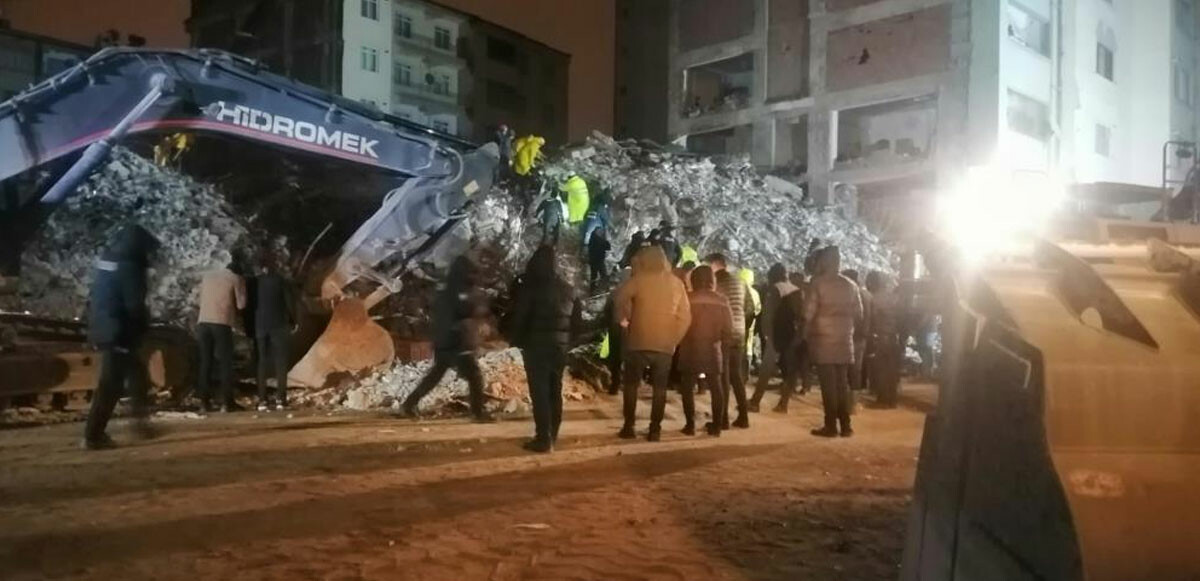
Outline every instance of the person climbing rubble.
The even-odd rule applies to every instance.
[[[607,284],[609,280],[607,261],[608,254],[611,248],[611,244],[608,240],[606,230],[602,228],[594,232],[587,244],[588,261],[591,291],[595,293],[599,283]]]
[[[632,264],[632,260],[638,251],[650,245],[646,238],[646,234],[641,231],[637,231],[632,234],[631,239],[625,250],[619,263],[620,268],[629,268]]]
[[[782,372],[783,384],[781,396],[775,411],[786,412],[797,369],[797,358],[802,348],[798,343],[797,323],[802,323],[803,304],[796,308],[795,297],[800,296],[800,289],[789,281],[786,266],[781,263],[774,263],[767,272],[767,284],[761,292],[761,308],[759,320],[759,333],[762,344],[762,356],[755,391],[748,404],[750,412],[758,412],[768,384],[778,372]]]
[[[734,340],[725,351],[725,365],[723,371],[723,383],[728,393],[732,393],[737,402],[738,418],[729,424],[727,413],[723,418],[727,425],[721,425],[723,430],[731,427],[745,428],[749,427],[747,394],[745,388],[744,362],[746,349],[745,320],[749,298],[749,293],[746,283],[741,279],[732,275],[729,271],[726,257],[720,253],[714,253],[707,256],[705,261],[716,273],[717,290],[728,300],[731,311],[734,336]]]
[[[147,269],[160,243],[141,225],[128,225],[118,231],[96,264],[96,272],[90,291],[89,340],[101,353],[100,373],[87,418],[82,445],[85,450],[96,450],[114,447],[114,442],[105,432],[116,405],[128,386],[135,419],[135,434],[141,437],[153,436],[147,418],[147,393],[149,382],[143,362],[138,355],[138,350],[149,326],[149,313],[146,305],[147,283]]]
[[[575,173],[571,173],[565,182],[560,186],[560,190],[566,195],[567,211],[567,223],[573,226],[582,223],[587,214],[590,203],[588,187],[586,182]]]
[[[452,262],[445,280],[440,284],[433,306],[433,332],[434,364],[402,404],[402,414],[415,419],[420,400],[436,386],[452,366],[468,384],[470,410],[476,422],[489,423],[496,420],[484,410],[484,381],[476,356],[479,340],[478,320],[487,313],[484,297],[476,282],[476,267],[467,256],[460,255]]]
[[[587,247],[593,233],[599,230],[603,230],[607,231],[610,227],[611,221],[611,198],[607,192],[602,191],[594,197],[591,200],[584,219],[583,234],[583,245]]]
[[[566,206],[560,196],[550,195],[543,200],[535,211],[542,229],[540,245],[557,245],[562,225],[566,218],[567,213]]]
[[[517,139],[514,145],[513,171],[518,175],[523,176],[528,176],[535,166],[538,163],[544,159],[541,149],[545,144],[545,139],[541,137],[532,135],[528,135]]]
[[[666,391],[673,353],[689,327],[691,318],[687,295],[682,283],[674,277],[661,247],[651,246],[637,252],[633,259],[633,272],[631,278],[620,285],[615,292],[614,307],[619,324],[625,334],[624,339],[623,410],[624,424],[618,435],[625,439],[635,438],[635,417],[639,385],[645,372],[649,370],[653,392],[650,429],[647,436],[648,441],[659,441],[661,434],[661,424],[665,411]]]
[[[499,167],[502,175],[511,170],[515,132],[506,124],[501,124],[496,128],[495,138],[496,142],[499,147],[500,159]]]
[[[679,265],[682,253],[681,248],[675,237],[673,224],[663,219],[656,231],[656,235],[652,237],[652,243],[656,244],[662,247],[669,263],[673,267]]]
[[[259,271],[254,280],[254,329],[257,357],[257,369],[258,411],[288,408],[287,377],[290,366],[290,352],[291,332],[296,319],[294,308],[296,299],[294,290],[290,282],[282,275],[276,259],[265,251],[259,261]],[[276,388],[276,398],[273,402],[268,396],[267,375],[274,376]]]
[[[234,271],[237,267],[229,251],[220,251],[214,262],[215,268],[203,274],[200,285],[198,323],[196,333],[200,349],[199,370],[195,392],[200,399],[202,411],[214,411],[212,400],[212,371],[215,364],[218,376],[219,391],[216,395],[221,398],[221,412],[232,412],[240,409],[234,398],[234,325],[240,321],[239,312],[247,307],[246,281]]]
[[[527,265],[517,295],[509,326],[509,340],[521,349],[527,378],[535,425],[535,437],[523,445],[526,450],[542,453],[551,452],[558,437],[562,418],[562,384],[567,352],[573,339],[581,331],[582,307],[574,289],[558,271],[553,248],[544,245],[534,252]]]
[[[817,367],[824,411],[824,427],[812,430],[813,436],[834,437],[840,435],[847,438],[853,434],[850,421],[849,367],[855,361],[854,348],[855,322],[861,319],[863,310],[860,294],[856,284],[840,274],[840,252],[836,246],[830,246],[819,251],[816,272],[805,295],[804,327],[808,337],[809,351]]]
[[[723,349],[734,344],[735,340],[732,324],[732,317],[727,298],[714,290],[715,284],[714,273],[709,266],[699,266],[690,272],[692,290],[688,296],[691,313],[691,322],[678,350],[678,368],[681,375],[680,391],[686,423],[682,431],[686,435],[695,435],[694,418],[695,414],[694,391],[698,384],[704,385],[711,394],[711,408],[712,420],[704,427],[710,436],[719,436],[727,414],[727,394],[721,382],[723,363]]]

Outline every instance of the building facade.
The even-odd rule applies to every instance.
[[[506,123],[520,133],[536,133],[558,143],[566,139],[569,55],[499,26],[464,13],[424,0],[282,0],[266,3],[248,3],[229,0],[194,0],[189,26],[194,46],[225,48],[263,61],[273,70],[441,131],[480,141],[490,139],[497,125]]]
[[[1169,140],[1195,141],[1196,0],[730,0],[661,0],[669,4],[666,22],[669,74],[666,92],[668,137],[691,150],[711,154],[748,154],[756,166],[806,185],[810,195],[820,203],[856,199],[855,207],[878,226],[932,215],[933,193],[958,179],[966,167],[1001,164],[1013,170],[1051,173],[1067,182],[1122,182],[1158,187],[1164,179],[1162,147]],[[1189,159],[1166,171],[1175,177]]]
[[[91,48],[58,40],[21,32],[0,26],[0,101],[5,101],[28,87],[78,63],[92,53]]]

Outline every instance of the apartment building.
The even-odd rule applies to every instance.
[[[1195,141],[1196,0],[704,0],[661,0],[668,7],[661,23],[669,66],[666,92],[667,138],[692,150],[710,154],[746,154],[761,168],[805,185],[815,201],[850,203],[875,224],[919,223],[932,215],[933,193],[959,179],[966,167],[1001,163],[1012,170],[1044,172],[1068,182],[1112,181],[1159,187],[1192,163],[1168,154],[1164,173],[1163,145],[1170,140]],[[627,92],[655,93],[633,75],[618,76],[618,92],[625,81]],[[617,126],[638,124],[618,107]]]
[[[91,54],[92,48],[15,30],[0,24],[0,101],[6,100],[28,87],[76,64]]]
[[[491,138],[497,125],[506,123],[520,133],[536,133],[558,142],[566,140],[569,55],[502,27],[433,2],[421,0],[281,0],[265,3],[248,3],[229,0],[194,0],[189,26],[195,46],[225,48],[261,60],[274,70],[398,116],[445,132],[481,141]]]

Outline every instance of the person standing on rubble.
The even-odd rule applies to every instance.
[[[558,272],[553,248],[544,246],[536,250],[526,266],[522,285],[518,291],[509,330],[511,343],[521,348],[533,410],[535,429],[535,437],[524,445],[526,450],[542,453],[551,452],[558,437],[562,416],[562,383],[567,354],[573,338],[578,335],[581,327],[581,305],[573,288]]]
[[[499,148],[500,158],[500,162],[499,167],[503,176],[509,171],[512,162],[513,148],[513,144],[515,137],[515,132],[505,124],[500,124],[496,131],[496,141]]]
[[[715,271],[717,290],[728,300],[731,311],[734,336],[734,341],[725,352],[725,364],[723,370],[723,383],[727,393],[731,393],[736,400],[738,408],[738,418],[729,424],[727,413],[724,417],[726,425],[722,425],[722,429],[749,427],[748,404],[745,386],[744,365],[746,349],[745,320],[750,293],[745,282],[729,272],[726,257],[718,252],[706,256],[705,262]]]
[[[673,267],[677,266],[680,262],[682,251],[680,246],[675,237],[673,225],[664,219],[660,224],[657,230],[657,235],[654,239],[654,243],[662,247],[669,263]]]
[[[200,349],[198,385],[195,390],[201,401],[202,411],[213,411],[211,384],[211,375],[215,363],[217,369],[222,412],[232,412],[240,409],[234,398],[234,350],[233,327],[239,319],[238,312],[247,307],[247,294],[244,279],[233,271],[236,266],[229,252],[221,251],[216,260],[217,267],[202,275],[199,298],[199,314],[196,334]]]
[[[587,214],[590,203],[588,187],[586,182],[578,175],[572,172],[567,179],[560,187],[561,191],[567,196],[567,221],[569,225],[574,226],[582,223]]]
[[[855,360],[854,349],[855,323],[862,319],[863,307],[859,290],[854,282],[840,274],[840,254],[837,246],[829,246],[819,253],[817,274],[811,282],[805,297],[804,326],[808,339],[810,353],[816,364],[822,393],[825,427],[811,431],[815,436],[832,437],[839,435],[846,438],[853,434],[850,422],[849,368]]]
[[[296,320],[294,311],[295,295],[292,286],[280,273],[279,265],[271,255],[265,253],[260,262],[258,275],[254,280],[256,302],[254,317],[254,329],[258,360],[257,369],[258,411],[268,411],[274,407],[282,410],[287,408],[287,377],[290,364],[290,350],[291,330]],[[268,397],[267,378],[270,373],[276,380],[276,399],[273,403]]]
[[[895,407],[897,402],[903,346],[900,341],[899,328],[899,297],[885,274],[873,270],[867,277],[866,286],[871,293],[870,316],[872,322],[870,335],[868,364],[869,368],[867,375],[871,391],[875,394],[878,405],[885,407]]]
[[[788,280],[787,268],[781,263],[775,263],[769,269],[767,275],[767,284],[761,293],[760,334],[762,342],[762,359],[757,379],[755,391],[748,404],[750,411],[758,412],[768,384],[779,371],[783,370],[784,387],[781,392],[780,405],[777,409],[787,410],[786,403],[791,394],[787,392],[789,365],[795,364],[795,350],[800,349],[796,342],[794,321],[802,316],[802,309],[794,310],[789,309],[788,298],[801,290]],[[792,310],[787,314],[780,314],[783,309]]]
[[[159,242],[140,225],[129,225],[120,230],[97,262],[97,271],[90,290],[88,339],[101,352],[101,369],[87,418],[82,447],[90,451],[114,447],[114,442],[106,433],[107,424],[128,383],[135,420],[135,434],[141,437],[153,436],[147,418],[147,393],[149,381],[138,350],[149,326],[149,314],[146,305],[147,281],[146,271]]]
[[[647,438],[651,442],[660,440],[662,420],[665,412],[666,392],[673,353],[690,325],[691,317],[687,294],[682,283],[675,277],[660,246],[650,246],[637,252],[633,259],[633,272],[631,277],[615,290],[614,307],[619,324],[624,331],[625,365],[623,377],[623,408],[624,424],[618,436],[629,440],[637,436],[634,428],[638,389],[644,373],[649,369],[653,393],[650,428]]]
[[[711,406],[712,420],[704,427],[710,436],[720,436],[727,411],[727,395],[721,382],[723,363],[723,349],[734,343],[735,335],[733,329],[732,316],[727,299],[722,295],[714,291],[715,281],[712,269],[707,266],[698,266],[690,274],[692,290],[688,296],[691,313],[691,323],[678,349],[678,367],[681,375],[680,392],[685,418],[685,425],[682,431],[685,435],[695,435],[694,418],[695,414],[694,391],[698,384],[705,386],[711,393]]]
[[[513,169],[516,174],[522,176],[528,176],[538,162],[544,158],[541,149],[545,144],[545,139],[541,137],[532,135],[528,135],[520,138],[515,143],[515,149],[513,163]]]
[[[632,234],[631,239],[624,252],[621,260],[619,264],[620,268],[629,268],[632,264],[632,260],[639,250],[649,245],[646,239],[646,234],[642,231],[637,231]]]
[[[562,224],[566,217],[565,207],[560,197],[556,195],[551,195],[541,202],[536,211],[542,230],[541,245],[557,245]]]
[[[584,219],[583,236],[583,244],[586,248],[590,242],[593,233],[602,230],[606,231],[610,228],[611,218],[611,199],[607,192],[602,191],[592,198],[589,205]]]
[[[434,364],[402,404],[402,412],[406,417],[416,418],[419,401],[439,383],[450,368],[454,367],[459,376],[468,383],[470,409],[475,421],[481,423],[490,423],[496,420],[484,410],[484,380],[476,356],[479,339],[478,321],[487,311],[485,300],[475,281],[475,266],[466,255],[455,258],[451,265],[445,281],[441,284],[433,305],[433,328]]]
[[[591,292],[595,292],[600,282],[607,284],[609,280],[609,275],[607,265],[607,259],[611,246],[604,229],[600,229],[592,233],[586,248],[588,256],[588,260]]]

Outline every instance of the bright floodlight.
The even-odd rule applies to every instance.
[[[938,210],[942,230],[960,249],[966,259],[979,260],[1011,247],[1027,235],[1041,233],[1051,216],[1064,200],[1064,189],[1044,172],[1013,170],[994,165],[970,168],[959,186],[939,199]]]

